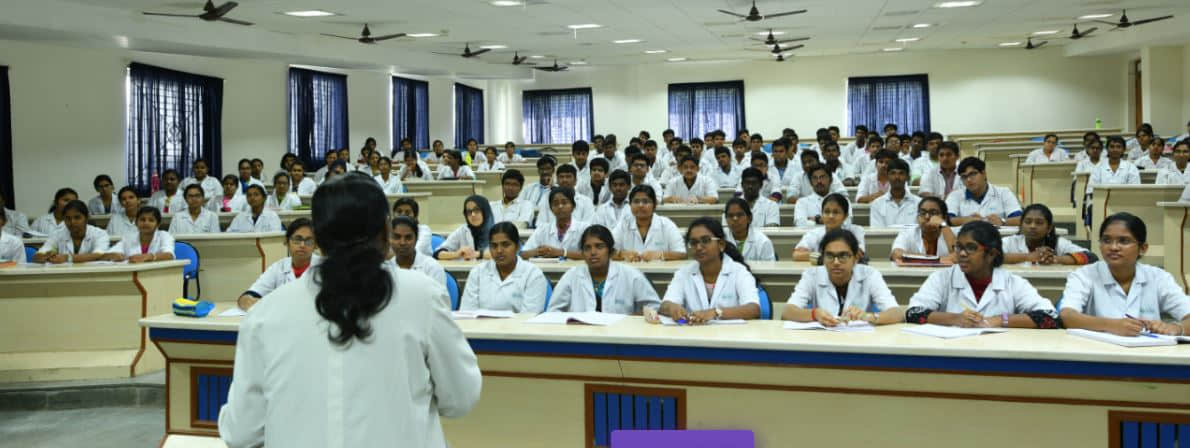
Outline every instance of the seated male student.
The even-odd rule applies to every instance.
[[[839,145],[837,141],[826,142],[822,149],[822,164],[829,164],[833,161],[837,168],[835,179],[838,185],[845,187],[842,180],[853,176],[854,166],[849,162],[843,159]]]
[[[661,184],[649,174],[650,170],[647,159],[643,154],[638,152],[640,150],[625,151],[629,161],[629,172],[631,176],[631,187],[644,184],[652,186],[656,190],[661,190]],[[629,146],[630,150],[637,147]],[[633,154],[628,156],[629,151]]]
[[[741,171],[746,168],[751,167],[751,152],[747,150],[748,145],[747,141],[738,139],[732,142],[732,164]]]
[[[536,206],[554,185],[554,179],[555,167],[557,166],[556,159],[551,155],[546,154],[539,158],[536,163],[539,181],[532,184],[523,189],[520,194],[520,199],[525,202]]]
[[[805,169],[808,174],[810,185],[810,194],[797,201],[794,214],[794,226],[799,227],[814,227],[822,224],[821,213],[823,199],[828,195],[835,192],[831,190],[831,186],[837,182],[826,165],[820,164],[815,164]],[[849,210],[848,216],[852,215]]]
[[[338,150],[334,149],[329,149],[325,155],[325,164],[314,173],[315,183],[321,184],[325,179],[330,168],[338,159]]]
[[[750,163],[750,167],[759,170],[765,177],[760,190],[760,195],[771,199],[779,203],[785,193],[779,186],[775,186],[770,180],[768,176],[768,157],[764,152],[758,151],[749,155]],[[738,184],[736,187],[736,194],[740,194],[743,188]]]
[[[763,152],[763,137],[759,133],[755,134],[752,134],[749,139],[749,146],[748,148],[749,152]]]
[[[945,199],[954,191],[960,191],[965,189],[958,173],[958,163],[960,152],[958,144],[952,141],[939,142],[936,152],[938,163],[929,171],[923,174],[918,194],[923,197],[937,197]]]
[[[662,204],[715,204],[718,200],[718,186],[706,176],[699,176],[698,161],[691,156],[686,156],[680,160],[678,165],[682,175],[666,184]]]
[[[974,221],[985,221],[997,226],[1019,226],[1022,210],[1017,198],[1008,188],[992,185],[987,180],[985,163],[976,157],[967,157],[959,164],[958,173],[964,184],[965,190],[952,192],[946,199],[952,225],[960,225]]]
[[[855,165],[866,152],[866,141],[869,133],[868,128],[864,125],[856,125],[853,135],[855,138],[853,142],[849,143],[846,147],[841,149],[841,159],[848,164]]]
[[[525,226],[532,218],[534,204],[525,201],[520,198],[525,179],[522,173],[516,169],[508,169],[501,176],[502,192],[503,196],[502,200],[489,202],[494,222],[508,221],[520,226]]]
[[[505,143],[504,148],[504,152],[497,156],[498,161],[505,164],[514,163],[520,163],[525,161],[524,157],[516,152],[516,144],[510,141]]]
[[[580,139],[572,143],[572,161],[567,163],[575,167],[578,174],[578,181],[580,185],[587,182],[590,176],[589,169],[589,165],[590,145],[585,141]]]
[[[613,134],[608,134],[604,139],[602,146],[602,153],[595,157],[606,159],[609,163],[610,169],[614,170],[619,169],[628,170],[628,164],[624,156],[620,154],[617,149],[616,136]]]
[[[740,176],[743,171],[733,164],[730,150],[721,146],[714,149],[714,161],[716,168],[711,172],[712,177],[719,188],[730,188],[734,187],[740,183]]]
[[[610,193],[610,199],[606,202],[597,206],[592,224],[602,225],[610,229],[614,229],[623,222],[633,218],[628,196],[630,180],[630,175],[622,170],[616,170],[609,175],[608,186]]]
[[[589,173],[589,177],[585,180],[580,177],[576,193],[593,199],[595,206],[604,203],[610,198],[611,193],[607,186],[607,175],[609,167],[607,160],[601,158],[592,160],[588,163]]]
[[[877,227],[910,226],[917,223],[917,208],[921,198],[909,192],[908,187],[910,168],[908,163],[901,159],[891,160],[886,168],[890,187],[889,191],[871,202],[870,210],[871,218],[870,227]]]
[[[749,167],[743,170],[740,177],[740,183],[743,193],[743,198],[748,204],[752,212],[752,227],[780,226],[779,209],[778,203],[760,194],[761,189],[765,176],[759,169]]]
[[[771,159],[770,168],[766,173],[774,189],[784,192],[790,185],[797,181],[802,173],[802,167],[795,163],[791,163],[790,157],[792,153],[789,139],[781,138],[771,142]]]
[[[805,150],[799,156],[801,167],[798,177],[795,182],[788,186],[788,203],[797,203],[802,198],[812,194],[813,190],[810,177],[807,173],[810,168],[820,164],[818,153],[813,150]],[[829,193],[839,193],[847,195],[847,189],[839,179],[839,176],[833,176],[829,189]],[[827,142],[825,147],[829,148],[833,147],[837,149],[837,143],[833,142]]]
[[[865,149],[865,155],[858,158],[854,164],[854,183],[849,184],[845,178],[844,184],[848,186],[858,185],[862,178],[868,174],[876,171],[875,158],[876,154],[884,148],[884,140],[878,135],[870,135],[866,140],[867,145]]]
[[[664,162],[660,156],[658,145],[656,141],[652,140],[648,140],[643,144],[642,151],[649,162],[650,170],[649,175],[660,182],[668,165]]]
[[[696,160],[700,160],[698,156],[694,155],[691,147],[686,145],[679,145],[672,153],[673,161],[673,165],[666,168],[663,175],[659,179],[661,184],[665,185],[673,181],[682,177],[681,171],[679,170],[677,162],[688,156],[694,157]],[[700,174],[705,171],[700,163]],[[708,174],[707,177],[711,178],[714,180],[712,176]]]
[[[696,138],[692,138],[688,144],[694,157],[699,160],[700,167],[709,166],[714,167],[716,162],[715,146],[707,146],[702,139]],[[676,158],[671,160],[676,167]]]
[[[861,181],[856,193],[856,202],[861,203],[869,203],[881,196],[889,190],[889,186],[887,170],[888,164],[895,160],[904,160],[898,158],[897,153],[892,150],[887,149],[877,152],[875,157],[876,167],[875,171],[865,175]]]
[[[594,218],[595,205],[592,199],[586,196],[575,194],[575,206],[572,212],[572,219],[579,222],[590,223]],[[562,165],[557,168],[556,173],[557,187],[563,187],[573,190],[577,181],[577,171],[573,165]],[[548,223],[553,224],[554,216],[549,203],[549,192],[538,199],[537,205],[538,215],[534,227],[540,227]]]

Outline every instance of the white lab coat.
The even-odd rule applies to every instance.
[[[626,197],[622,204],[616,204],[614,200],[610,200],[596,207],[595,218],[592,223],[606,226],[609,230],[613,230],[626,221],[634,219],[629,203]]]
[[[670,302],[681,306],[688,311],[695,312],[718,308],[728,308],[751,304],[759,304],[759,298],[754,276],[747,269],[744,265],[736,262],[723,254],[721,270],[715,282],[712,295],[708,298],[706,285],[697,261],[690,262],[675,272],[664,294],[663,302]]]
[[[497,161],[504,164],[513,163],[522,163],[525,161],[524,157],[519,154],[515,153],[510,157],[508,156],[507,152],[501,152],[497,157]]]
[[[18,211],[10,209],[5,209],[4,211],[6,219],[6,222],[3,228],[3,232],[21,238],[27,232],[31,230],[28,219],[26,215]]]
[[[530,250],[542,247],[549,247],[560,248],[567,251],[576,251],[581,250],[581,235],[589,225],[589,223],[572,219],[569,227],[560,238],[558,226],[553,223],[536,227],[526,243],[525,243],[521,250]]]
[[[414,260],[409,270],[421,273],[443,285],[446,285],[446,274],[444,268],[431,256],[419,252],[415,252]],[[387,259],[397,268],[402,269],[396,262],[395,257]]]
[[[957,173],[957,165],[951,183],[951,189],[948,193],[946,179],[940,166],[936,166],[935,169],[928,171],[923,174],[919,183],[919,194],[931,194],[934,196],[946,199],[950,193],[957,191],[965,191],[965,185]]]
[[[713,169],[710,172],[712,178],[719,188],[735,188],[739,183],[742,171],[733,166],[729,171],[725,172],[722,168],[715,164]]]
[[[115,193],[111,194],[111,206],[108,208],[104,208],[101,198],[98,195],[90,199],[87,203],[88,210],[90,215],[96,215],[117,214],[124,210],[122,206],[121,206]]]
[[[877,228],[916,224],[917,214],[917,208],[920,202],[921,198],[907,191],[899,204],[892,198],[891,192],[886,193],[870,203],[870,211],[871,217],[870,227]]]
[[[1030,152],[1024,163],[1029,164],[1049,163],[1066,161],[1070,159],[1068,152],[1064,148],[1056,147],[1048,157],[1045,153],[1044,148],[1039,148]]]
[[[825,226],[819,226],[807,231],[799,241],[794,249],[803,248],[817,253],[820,243],[826,232]],[[866,251],[865,238],[865,234],[863,227],[854,225],[845,222],[840,228],[850,231],[854,235],[858,242],[861,249]]]
[[[158,230],[154,232],[153,238],[146,251],[142,251],[140,242],[139,231],[135,230],[122,235],[121,241],[112,245],[106,252],[109,253],[118,253],[128,257],[144,254],[168,253],[172,255],[175,253],[175,240],[172,235],[165,231]]]
[[[173,215],[169,228],[169,232],[174,235],[184,234],[207,233],[221,233],[220,224],[218,216],[213,212],[205,208],[201,208],[197,219],[193,218],[188,210],[177,213]]]
[[[581,194],[587,197],[594,199],[594,203],[598,206],[607,202],[611,199],[611,192],[610,187],[606,179],[598,194],[598,198],[597,198],[589,179],[585,182],[579,182],[576,188],[576,193]]]
[[[857,199],[861,197],[878,193],[887,193],[891,187],[889,182],[880,183],[878,177],[878,173],[874,171],[863,176],[858,186],[856,196]]]
[[[167,214],[177,213],[178,211],[187,209],[187,205],[184,198],[183,190],[179,188],[172,197],[168,197],[163,189],[153,193],[149,200],[147,205],[155,207],[164,215]]]
[[[1116,170],[1112,172],[1109,161],[1105,158],[1095,168],[1091,173],[1087,187],[1088,194],[1093,192],[1093,185],[1098,184],[1111,184],[1115,185],[1128,184],[1136,185],[1141,183],[1139,171],[1132,162],[1121,160]]]
[[[293,269],[293,262],[292,257],[284,257],[270,265],[253,283],[244,293],[259,298],[266,296],[273,291],[282,286],[298,279]],[[311,267],[316,265],[322,260],[316,253],[312,258],[310,262]],[[309,268],[303,274],[310,272]]]
[[[1179,185],[1183,185],[1190,184],[1190,164],[1183,170],[1177,170],[1176,163],[1173,167],[1159,171],[1159,172],[1154,184]]]
[[[730,229],[724,227],[726,240],[737,246],[746,261],[776,261],[776,256],[772,242],[760,229],[750,227],[748,233],[742,245],[735,238]]]
[[[517,197],[510,204],[504,204],[503,199],[489,202],[491,208],[494,222],[500,222],[527,223],[532,219],[533,213],[533,205]]]
[[[70,254],[74,255],[106,253],[110,246],[110,239],[105,231],[94,226],[87,225],[84,237],[76,251],[69,230],[63,226],[52,231],[38,252],[43,254],[55,252],[59,254]]]
[[[912,297],[909,304],[910,308],[919,307],[931,310],[959,314],[966,309],[971,309],[985,316],[999,316],[1003,314],[1016,314],[1034,311],[1043,311],[1055,317],[1057,316],[1052,303],[1039,295],[1036,289],[1024,278],[1000,268],[994,268],[991,284],[985,290],[982,298],[976,303],[973,290],[959,266],[955,265],[932,273],[921,287]]]
[[[926,255],[922,234],[920,226],[916,226],[901,230],[893,241],[892,250],[900,249],[908,254],[921,255]],[[937,249],[935,255],[941,257],[949,254],[949,248],[944,237],[942,232],[939,232],[936,244]]]
[[[1156,162],[1152,161],[1147,155],[1136,160],[1135,164],[1139,170],[1161,170],[1176,169],[1176,163],[1171,159],[1162,157]]]
[[[896,308],[899,304],[884,280],[882,274],[876,269],[863,264],[856,264],[848,284],[846,297],[840,300],[837,289],[830,279],[829,272],[825,266],[816,266],[804,271],[787,303],[804,309],[816,308],[833,316],[839,316],[843,310],[853,307],[866,311],[873,305],[880,311]]]
[[[467,224],[463,224],[446,237],[443,243],[439,246],[437,251],[458,251],[465,247],[467,247],[478,250],[476,247],[474,238],[471,232],[470,228]],[[419,237],[421,232],[419,228]]]
[[[49,212],[35,219],[31,225],[31,230],[48,236],[56,230],[65,228],[65,223],[57,220],[54,216],[53,212]]]
[[[130,232],[137,232],[138,230],[134,221],[133,218],[128,218],[122,209],[121,212],[113,214],[110,217],[106,230],[109,236],[122,236]]]
[[[501,280],[494,261],[488,260],[481,263],[469,272],[460,303],[460,310],[474,310],[478,309],[495,310],[507,310],[519,313],[529,312],[536,313],[544,311],[547,286],[547,280],[540,268],[530,262],[518,259],[514,269],[507,278]]]
[[[1017,197],[1007,188],[989,184],[983,197],[978,200],[972,196],[968,190],[954,191],[946,198],[946,202],[949,214],[953,217],[964,217],[978,214],[984,217],[997,215],[1003,218],[1008,218],[1021,213],[1021,208]]]
[[[756,230],[763,227],[780,226],[780,213],[779,204],[766,197],[762,196],[757,198],[751,207],[752,215],[751,227]]]
[[[302,196],[309,196],[313,195],[316,190],[318,186],[317,182],[316,182],[306,175],[301,181],[297,183],[296,193]]]
[[[470,180],[476,178],[470,167],[466,165],[461,165],[457,171],[453,171],[448,165],[440,165],[437,174],[437,180],[454,180],[459,179]]]
[[[683,237],[676,225],[668,218],[654,213],[647,233],[645,238],[641,238],[638,224],[634,216],[630,216],[623,220],[618,227],[612,230],[617,251],[627,251],[644,252],[649,251],[678,252],[685,253],[686,250]]]
[[[673,197],[677,197],[683,202],[700,202],[703,197],[713,197],[718,198],[718,186],[711,180],[703,176],[697,176],[691,186],[687,186],[684,178],[680,176],[668,182],[665,188],[663,197],[666,199]]]
[[[429,226],[419,223],[418,228],[417,242],[415,244],[415,250],[418,252],[433,257],[432,240],[433,232]]]
[[[476,171],[481,172],[497,172],[505,170],[505,165],[501,162],[499,160],[495,160],[490,163],[487,161],[480,163],[475,164],[476,168],[475,172]]]
[[[816,194],[811,183],[810,179],[799,171],[799,175],[788,186],[787,194],[786,198],[796,197],[802,198]],[[829,189],[829,193],[839,193],[849,197],[847,189],[841,179],[845,176],[833,175]]]
[[[794,223],[795,227],[813,227],[821,224],[815,222],[814,218],[821,215],[823,201],[825,197],[812,192],[811,195],[799,199],[795,206],[794,217]],[[848,205],[848,216],[844,222],[850,225],[852,211],[850,202]]]
[[[273,210],[263,209],[260,214],[254,219],[251,211],[246,211],[238,213],[228,227],[227,233],[249,233],[278,232],[284,230],[279,217]]]
[[[1138,262],[1135,276],[1127,295],[1114,278],[1103,260],[1076,269],[1067,279],[1061,302],[1061,308],[1068,308],[1093,316],[1118,319],[1128,316],[1150,320],[1160,320],[1163,313],[1180,322],[1190,316],[1190,300],[1168,271]]]
[[[426,163],[419,160],[417,164],[421,172],[420,176],[415,173],[409,171],[407,165],[402,164],[396,173],[397,177],[403,181],[416,180],[428,181],[433,180],[433,174]]]
[[[193,177],[188,177],[180,183],[179,190],[183,192],[183,198],[185,188],[192,184],[196,184],[200,186],[204,192],[204,197],[209,199],[218,196],[222,194],[222,185],[219,179],[217,179],[211,176],[206,176],[201,182]]]
[[[374,176],[375,181],[378,183],[386,195],[393,194],[403,193],[405,190],[404,186],[400,179],[400,177],[394,174],[390,174],[387,182],[383,177],[383,175]]]
[[[461,417],[478,402],[482,380],[475,356],[461,331],[452,320],[445,288],[422,275],[386,267],[395,281],[389,304],[368,320],[373,332],[368,341],[339,346],[328,340],[328,327],[334,327],[320,316],[313,303],[320,289],[311,275],[283,286],[255,305],[239,326],[233,378],[227,404],[220,410],[219,435],[230,448],[250,446],[305,446],[338,447],[389,446],[446,447],[439,417]]]
[[[572,212],[572,219],[578,221],[589,223],[594,219],[595,207],[591,198],[580,194],[575,193],[575,206]],[[555,219],[551,208],[548,203],[548,194],[540,197],[537,203],[539,212],[535,223],[535,227],[542,227],[553,223]]]
[[[20,265],[26,264],[26,255],[22,239],[7,233],[0,233],[0,262],[5,262],[12,261]]]
[[[1021,254],[1028,254],[1030,251],[1027,244],[1025,235],[1021,234],[1006,236],[1002,238],[1002,248],[1004,253]],[[1055,253],[1058,256],[1062,256],[1077,253],[1087,252],[1089,251],[1073,243],[1064,237],[1059,236],[1056,244]]]
[[[280,199],[274,194],[269,195],[266,199],[265,208],[274,211],[286,211],[293,210],[301,205],[301,201],[298,193],[288,192],[284,198]]]
[[[601,311],[606,313],[627,314],[640,314],[644,308],[658,308],[660,300],[653,286],[639,270],[631,266],[616,262],[610,262],[602,293]],[[548,311],[579,312],[596,311],[596,299],[594,287],[589,268],[585,263],[571,268],[564,273],[553,292]]]
[[[209,200],[207,206],[208,209],[214,212],[228,212],[237,213],[250,210],[250,207],[246,201],[246,196],[238,192],[224,205],[224,196],[221,194]]]

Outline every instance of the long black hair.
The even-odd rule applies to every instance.
[[[1004,253],[1002,245],[1002,240],[998,229],[993,225],[984,221],[972,221],[963,225],[956,236],[956,240],[963,235],[970,234],[973,240],[984,247],[986,251],[995,251],[993,258],[992,267],[997,268],[1003,265],[1004,257]]]
[[[1055,229],[1054,224],[1052,211],[1046,206],[1040,203],[1036,203],[1027,206],[1023,211],[1021,215],[1022,221],[1031,211],[1036,211],[1040,213],[1050,227],[1049,231],[1042,239],[1041,245],[1047,247],[1057,250],[1058,236]]]
[[[737,247],[726,239],[726,235],[720,222],[710,217],[701,217],[692,222],[688,228],[684,240],[688,245],[690,241],[690,235],[693,228],[698,227],[702,227],[706,229],[716,238],[723,242],[725,246],[723,254],[729,257],[734,261],[743,265],[751,273],[750,267]]]
[[[464,223],[471,232],[475,246],[474,249],[480,252],[488,248],[490,239],[489,233],[494,223],[494,219],[489,202],[484,196],[478,195],[471,195],[465,199],[463,205]],[[483,221],[479,227],[473,227],[466,220],[466,206],[467,202],[474,202],[481,210],[483,217]]]
[[[857,261],[857,264],[864,263],[863,255],[857,239],[851,231],[841,228],[827,231],[822,238],[817,249],[819,254],[825,254],[825,248],[829,243],[840,240],[844,242],[848,245]],[[824,265],[824,256],[820,255],[814,265]]]
[[[1117,222],[1122,223],[1133,237],[1140,244],[1145,244],[1147,241],[1147,228],[1143,220],[1132,214],[1127,212],[1120,212],[1109,216],[1104,220],[1099,229],[1099,236],[1101,239],[1107,226]]]
[[[604,226],[597,223],[586,228],[582,233],[579,240],[580,250],[585,244],[585,240],[590,237],[594,237],[602,241],[608,247],[609,255],[614,255],[615,251],[615,243],[614,238],[610,230]]]
[[[56,191],[53,201],[49,209],[49,212],[54,212],[57,206],[58,201],[64,196],[68,194],[74,194],[77,200],[78,196],[77,192],[73,188],[65,187],[67,188],[62,188]]]
[[[368,320],[384,309],[390,302],[394,287],[390,274],[381,267],[387,252],[387,234],[386,229],[389,213],[384,193],[375,183],[352,176],[346,176],[323,184],[314,194],[311,213],[316,241],[324,257],[315,274],[313,282],[320,287],[315,302],[318,314],[335,325],[328,332],[328,339],[338,345],[348,345],[355,339],[366,340],[373,332]]]

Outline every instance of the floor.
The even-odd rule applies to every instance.
[[[68,447],[117,448],[156,447],[160,442],[164,432],[164,409],[160,407],[109,407],[81,409],[26,411],[0,411],[0,447],[30,447],[47,448]]]

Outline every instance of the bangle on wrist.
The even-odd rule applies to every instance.
[[[811,311],[811,319],[814,321],[816,321],[816,308],[812,308]]]

